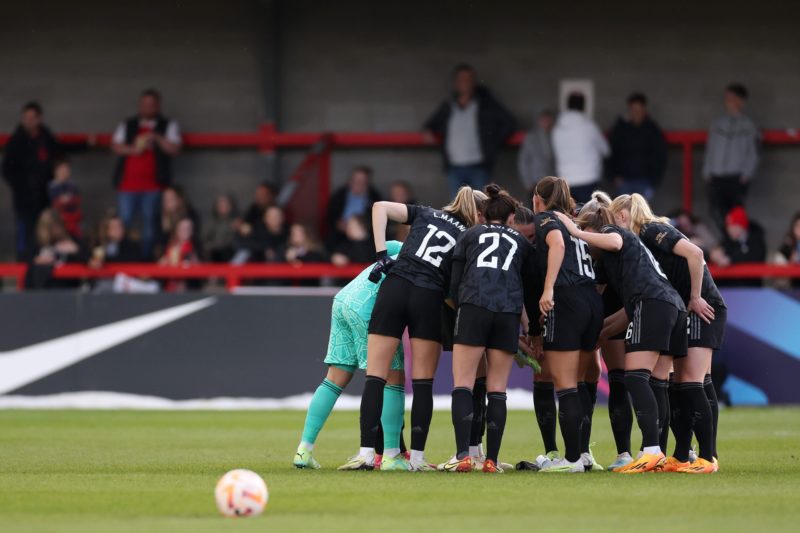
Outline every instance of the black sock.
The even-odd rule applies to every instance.
[[[379,377],[367,375],[365,383],[360,409],[361,447],[372,448],[376,448],[377,434],[380,428],[380,418],[382,410],[384,387],[387,381]]]
[[[583,410],[583,414],[581,430],[581,453],[588,453],[591,440],[591,436],[593,413],[597,395],[597,383],[578,382],[578,390],[582,405]]]
[[[685,392],[687,399],[692,411],[692,427],[697,438],[699,446],[699,456],[708,461],[712,461],[713,457],[713,451],[712,447],[713,437],[713,419],[710,405],[702,383],[696,382],[690,382],[686,383],[682,383],[681,387]]]
[[[534,408],[537,421],[543,441],[545,452],[555,451],[559,449],[556,442],[556,429],[557,413],[554,392],[554,386],[552,382],[547,382],[535,381],[533,387]]]
[[[380,424],[377,433],[376,432],[375,451],[376,455],[383,455],[384,449],[384,438],[382,424]]]
[[[633,417],[630,402],[624,380],[624,370],[620,369],[615,369],[608,372],[609,386],[609,392],[608,405],[610,422],[618,454],[627,453],[631,452],[630,438],[633,422]]]
[[[490,392],[487,394],[488,402],[486,417],[487,427],[487,458],[497,463],[507,416],[507,396],[505,392]]]
[[[670,409],[669,405],[668,388],[669,384],[668,380],[659,379],[651,376],[649,382],[657,403],[658,409],[658,417],[659,445],[663,453],[666,453],[669,433]]]
[[[405,427],[405,426],[404,422],[401,427],[400,440],[400,449],[401,453],[406,453],[407,449],[403,435]]]
[[[712,439],[712,453],[714,457],[718,458],[717,441],[718,430],[719,408],[716,391],[712,381],[712,378],[710,374],[706,374],[704,380],[704,387],[709,403],[712,415],[713,432]]]
[[[583,408],[577,388],[570,388],[557,391],[559,403],[558,410],[558,418],[561,431],[565,446],[565,457],[569,462],[574,462],[580,459],[581,428],[581,424],[583,417]]]
[[[487,399],[486,382],[486,377],[480,377],[476,379],[474,387],[472,391],[473,397],[473,419],[470,440],[470,446],[477,446],[482,443],[484,430],[486,421],[486,403]]]
[[[414,379],[412,382],[413,396],[411,414],[411,450],[424,451],[432,417],[433,409],[433,402],[432,389],[433,379]]]
[[[651,372],[646,369],[625,371],[625,384],[631,398],[637,422],[642,433],[642,447],[659,446],[658,415],[658,407],[655,396],[649,382]]]
[[[671,419],[670,424],[675,437],[675,446],[673,455],[679,462],[687,462],[691,446],[692,432],[691,407],[685,394],[681,383],[670,383],[670,395]]]
[[[456,450],[458,459],[462,459],[469,455],[469,442],[473,417],[473,411],[472,392],[469,388],[459,387],[452,391],[451,415],[455,433]]]

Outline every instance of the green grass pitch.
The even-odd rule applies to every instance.
[[[421,473],[337,472],[335,468],[357,449],[357,412],[335,412],[316,445],[323,471],[297,471],[290,465],[305,414],[292,412],[0,411],[0,531],[78,531],[82,532],[237,531],[488,531],[650,531],[797,531],[800,523],[800,409],[726,409],[721,415],[719,447],[722,471],[714,476],[658,475],[623,476],[607,473],[564,475],[513,472],[504,475]],[[212,489],[221,473],[236,467],[252,468],[264,477],[270,489],[270,504],[264,516],[252,519],[224,519],[216,514]],[[539,454],[540,441],[532,412],[510,412],[502,458],[510,462]],[[449,412],[435,412],[428,459],[442,461],[453,451]],[[598,407],[595,419],[596,457],[605,464],[615,455],[605,407]]]

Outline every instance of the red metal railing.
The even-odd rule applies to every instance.
[[[360,273],[366,266],[361,264],[338,267],[328,264],[306,264],[297,266],[288,264],[249,264],[237,266],[215,263],[203,263],[177,267],[154,264],[131,263],[133,264],[112,264],[99,268],[93,268],[80,264],[67,264],[54,268],[53,277],[60,279],[96,279],[111,278],[120,273],[140,278],[159,279],[224,279],[228,290],[242,285],[242,280],[253,279],[279,279],[296,280],[326,278],[351,279]],[[743,278],[800,278],[800,265],[739,264],[728,267],[710,267],[712,275],[718,279]],[[24,289],[24,280],[28,268],[26,264],[18,263],[0,263],[0,278],[14,278],[20,290]]]

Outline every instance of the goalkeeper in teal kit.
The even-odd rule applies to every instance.
[[[297,468],[321,468],[313,456],[313,448],[317,437],[339,397],[357,369],[365,370],[367,363],[367,329],[378,291],[382,282],[375,283],[368,280],[372,266],[363,271],[335,295],[332,308],[331,327],[327,356],[323,362],[328,365],[327,375],[315,392],[308,409],[301,440],[293,461]],[[384,452],[388,459],[381,463],[381,470],[409,470],[405,456],[399,453],[405,401],[404,382],[404,355],[401,343],[393,359],[390,374],[384,392],[384,400],[381,421],[384,437]],[[387,244],[387,253],[394,258],[399,252],[403,243],[390,240]]]

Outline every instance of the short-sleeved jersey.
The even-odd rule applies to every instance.
[[[373,264],[365,269],[355,278],[344,287],[335,295],[334,299],[346,305],[355,312],[363,319],[368,322],[370,319],[377,296],[378,291],[385,276],[377,283],[370,282],[368,278],[373,266]],[[402,243],[398,241],[387,241],[387,253],[394,258],[401,251]]]
[[[592,261],[587,243],[582,240],[572,236],[558,218],[551,212],[547,211],[537,214],[534,219],[535,225],[535,240],[539,266],[542,276],[546,276],[549,247],[546,241],[547,235],[552,231],[559,231],[562,235],[565,247],[564,258],[555,283],[554,287],[575,286],[595,283],[595,274]]]
[[[535,283],[539,275],[536,269],[535,251],[530,243],[516,230],[508,226],[500,224],[482,224],[469,229],[459,238],[453,257],[453,262],[463,262],[464,266],[458,289],[457,303],[475,305],[493,312],[504,313],[521,313],[524,301],[524,283]]]
[[[449,213],[428,207],[408,205],[408,219],[406,223],[411,226],[409,234],[404,243],[397,260],[390,273],[397,275],[422,288],[445,291],[448,285],[452,255],[458,238],[467,228],[464,223]]]
[[[600,233],[616,233],[622,237],[623,243],[621,250],[617,252],[603,251],[602,259],[609,282],[621,297],[628,316],[632,318],[635,305],[642,300],[653,299],[670,303],[680,310],[685,312],[685,305],[677,291],[673,288],[665,274],[651,252],[636,235],[615,225],[610,225],[602,228]]]
[[[687,305],[691,294],[691,280],[687,259],[672,252],[674,248],[679,241],[686,238],[682,233],[669,224],[652,222],[641,226],[639,235],[642,241],[651,251],[661,266],[668,279]],[[725,307],[724,301],[706,265],[704,265],[704,270],[701,289],[701,296],[709,303]]]

